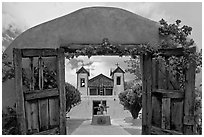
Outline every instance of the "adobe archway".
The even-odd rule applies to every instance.
[[[151,47],[156,47],[160,42],[158,31],[159,25],[155,22],[132,13],[121,9],[116,8],[104,7],[93,7],[79,10],[66,16],[44,23],[28,30],[15,39],[5,52],[5,53],[9,55],[11,61],[12,53],[14,48],[25,50],[37,49],[44,52],[45,48],[49,50],[60,48],[64,48],[66,50],[73,50],[87,48],[91,46],[100,47],[101,43],[100,43],[103,38],[109,38],[110,43],[115,43],[129,48],[136,47],[140,47],[140,44],[147,45],[147,44]],[[151,123],[152,121],[151,108],[151,93],[153,90],[152,83],[153,85],[151,69],[152,61],[152,54],[144,54],[140,56],[142,56],[144,72],[143,85],[143,106],[147,110],[143,109],[143,134],[150,134],[152,129]],[[191,111],[186,110],[187,115],[184,119],[184,125],[186,125],[186,129],[183,133],[187,132],[192,133],[192,119],[191,114],[188,113]],[[155,131],[161,133],[169,131],[167,130],[163,131],[160,129],[154,128]],[[195,74],[193,72],[194,67],[192,67],[188,74],[194,76]],[[164,51],[165,55],[172,54],[172,51]],[[188,92],[189,95],[185,98],[188,98],[187,102],[189,102],[189,97],[192,93],[192,90]],[[188,83],[190,88],[192,86],[193,80]],[[180,55],[183,53],[181,48],[181,52],[177,53]],[[159,94],[163,94],[159,90]],[[177,134],[175,132],[169,132]],[[192,105],[190,102],[190,106]]]

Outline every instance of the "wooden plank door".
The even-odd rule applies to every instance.
[[[65,114],[66,108],[65,104],[66,100],[65,95],[65,63],[64,50],[60,48],[58,49],[13,49],[15,72],[15,84],[17,96],[17,117],[21,135],[22,134],[66,134],[66,119]],[[46,76],[52,76],[52,84],[49,84]],[[54,73],[51,75],[47,74],[47,72]],[[51,71],[48,69],[56,67]],[[48,62],[49,59],[52,62]],[[53,65],[47,66],[49,64]],[[25,82],[27,78],[27,83]]]
[[[185,81],[186,81],[184,90],[181,90],[177,78],[173,77],[171,73],[165,68],[164,64],[164,60],[156,60],[149,54],[146,55],[142,55],[141,61],[143,78],[143,83],[142,106],[143,110],[142,115],[142,134],[170,134],[170,135],[174,134],[178,135],[187,134],[193,134],[194,120],[194,95],[195,73],[195,62],[191,62],[188,69],[185,72]]]

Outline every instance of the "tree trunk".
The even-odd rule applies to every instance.
[[[141,107],[138,103],[138,105],[134,105],[130,108],[130,112],[133,118],[133,119],[137,119],[140,109],[141,111]]]

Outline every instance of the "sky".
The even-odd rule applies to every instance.
[[[8,3],[2,2],[2,29],[3,33],[6,30],[12,25],[14,27],[11,29],[18,29],[24,31],[30,28],[42,23],[64,15],[68,14],[81,8],[95,6],[108,6],[122,8],[137,14],[155,21],[158,21],[163,18],[169,23],[174,23],[178,19],[182,20],[182,25],[187,25],[193,28],[191,37],[193,38],[197,46],[200,48],[202,47],[202,3],[200,2],[195,3],[189,2],[184,3],[184,2],[159,3],[153,2],[117,2],[119,3],[111,2],[103,2],[99,3],[95,2],[93,3],[87,2],[83,3],[81,2],[75,3],[71,2],[63,3],[56,2],[52,3],[52,2],[47,3],[45,2],[35,3],[31,2],[27,3],[20,2],[14,3]],[[91,77],[95,76],[98,74],[103,73],[108,76],[111,68],[117,67],[116,66],[117,61],[124,70],[128,66],[123,62],[130,57],[123,58],[115,57],[93,57],[89,59],[81,57],[72,61],[66,60],[66,81],[70,82],[71,84],[76,85],[76,70],[80,68],[83,62],[87,68],[91,70]],[[128,80],[133,77],[127,74],[126,79]]]

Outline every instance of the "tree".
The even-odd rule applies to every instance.
[[[140,109],[141,111],[142,105],[142,99],[141,92],[142,94],[142,89],[140,84],[135,84],[137,85],[134,85],[130,87],[123,92],[120,93],[119,96],[120,103],[124,106],[125,109],[129,110],[133,118],[136,119],[138,116]]]
[[[66,96],[66,110],[68,113],[71,109],[73,107],[77,105],[81,102],[81,93],[78,91],[80,90],[78,90],[72,85],[68,83],[65,84]]]
[[[127,62],[128,67],[129,68],[125,69],[125,71],[130,73],[131,74],[135,75],[135,80],[141,80],[142,78],[141,70],[140,63],[140,57],[138,56],[137,55],[135,59],[131,58],[130,59],[125,61],[126,64]]]

